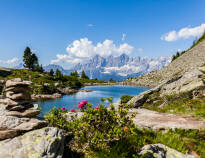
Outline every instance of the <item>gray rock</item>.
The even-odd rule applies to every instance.
[[[182,76],[173,81],[174,82],[169,81],[165,84],[163,86],[161,91],[161,95],[165,95],[172,94],[176,93],[176,94],[180,93],[187,92],[203,88],[205,88],[205,85],[203,81],[204,75],[203,73],[196,68],[195,69],[191,69],[183,74]]]
[[[165,81],[158,86],[142,93],[137,96],[133,97],[128,103],[133,103],[134,107],[138,107],[143,106],[144,103],[149,99],[149,95],[159,92],[161,97],[168,95],[174,94],[178,94],[186,92],[191,92],[195,90],[205,89],[205,81],[204,83],[205,74],[198,70],[200,69],[197,68],[193,68],[186,72],[181,76],[176,77],[169,80]],[[204,68],[205,70],[205,67]]]
[[[156,92],[159,92],[161,88],[163,85],[164,84],[162,84],[158,86],[142,93],[132,98],[128,103],[129,104],[133,104],[133,107],[139,107],[143,105],[147,100],[149,96],[150,95]]]
[[[7,80],[6,84],[6,88],[15,87],[27,87],[33,83],[29,81],[24,81],[20,78],[13,78],[15,79]]]
[[[44,121],[33,118],[21,118],[14,116],[7,116],[3,114],[3,115],[0,116],[0,140],[14,137],[19,134],[22,133],[28,132],[28,131],[41,128],[46,126],[48,124]],[[9,132],[8,133],[8,134],[5,133]]]
[[[162,144],[149,144],[151,145],[146,145],[139,150],[138,155],[139,156],[143,156],[145,158],[194,158],[194,156],[192,155],[184,154],[177,151]]]
[[[38,158],[62,158],[63,154],[64,146],[64,135],[62,131],[57,128],[47,127],[48,128],[44,128],[37,130],[32,131],[25,134],[21,136],[16,137],[12,139],[8,139],[3,141],[0,141],[0,157],[3,158],[11,158],[9,157],[16,158],[31,158],[29,157]]]
[[[18,111],[9,111],[5,112],[5,115],[8,116],[25,117],[33,117],[37,116],[40,112],[40,110],[34,109],[28,109],[20,112]]]
[[[31,97],[29,93],[27,92],[28,93],[23,92],[15,93],[11,91],[7,91],[9,92],[6,92],[6,97],[11,99],[14,100],[31,100]]]

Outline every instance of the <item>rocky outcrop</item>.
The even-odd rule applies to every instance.
[[[29,157],[38,158],[62,158],[63,154],[64,146],[64,135],[62,131],[57,128],[49,127],[45,128],[44,128],[28,132],[21,136],[16,137],[12,139],[8,139],[3,141],[0,141],[0,157],[3,158],[31,158]]]
[[[84,89],[80,89],[80,92],[92,92],[94,90]]]
[[[194,158],[194,156],[192,155],[184,154],[177,151],[162,144],[148,144],[150,145],[146,145],[139,150],[138,155],[139,156],[146,158],[156,158],[154,157],[161,158]]]
[[[69,94],[78,92],[78,90],[76,89],[72,89],[69,87],[65,87],[67,88],[58,88],[59,92],[62,94]]]
[[[145,109],[129,109],[129,114],[137,113],[136,114],[136,115],[133,119],[134,124],[142,128],[149,128],[154,130],[158,130],[177,129],[177,128],[184,129],[197,129],[199,130],[205,128],[205,121],[198,120],[194,118],[189,116],[185,117],[178,115],[173,114],[161,113],[158,112]]]
[[[24,81],[19,78],[15,78],[7,81],[5,87],[5,98],[1,99],[0,100],[0,140],[14,137],[28,131],[44,127],[46,124],[46,122],[35,118],[40,112],[38,109],[38,105],[34,105],[32,102],[30,94],[30,90],[29,85],[32,83],[29,81]]]
[[[62,96],[62,95],[58,93],[53,93],[55,94],[34,94],[30,97],[34,100],[39,99],[55,99],[63,97]]]
[[[161,95],[167,95],[176,93],[177,94],[179,93],[190,92],[194,90],[196,90],[205,89],[204,78],[205,80],[205,74],[202,72],[200,70],[205,68],[205,67],[198,67],[200,68],[196,68],[189,70],[191,71],[186,72],[182,75],[173,80],[169,80],[167,83],[162,86],[161,91]]]
[[[147,100],[149,97],[149,95],[159,92],[160,96],[162,97],[166,95],[178,94],[188,92],[199,91],[205,89],[205,75],[203,71],[201,70],[205,69],[205,67],[200,67],[198,68],[193,68],[186,72],[182,75],[172,79],[165,81],[159,85],[147,91],[142,93],[139,95],[132,98],[129,102],[130,103],[132,103],[134,107],[139,107],[143,105]]]

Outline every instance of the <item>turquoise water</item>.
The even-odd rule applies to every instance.
[[[68,110],[72,108],[77,109],[77,105],[79,101],[86,100],[95,106],[99,105],[101,96],[102,97],[113,97],[113,102],[116,102],[122,95],[126,95],[125,94],[134,96],[137,95],[142,92],[148,90],[148,88],[142,87],[127,86],[119,85],[112,85],[108,86],[87,86],[82,88],[82,89],[86,89],[93,90],[92,92],[79,92],[74,94],[68,95],[66,95],[59,99],[50,100],[38,101],[37,103],[41,108],[42,110],[41,117],[45,115],[52,107],[66,107]]]

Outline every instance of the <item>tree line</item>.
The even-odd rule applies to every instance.
[[[24,62],[23,66],[26,68],[27,68],[32,71],[44,72],[44,70],[42,64],[40,66],[39,63],[38,58],[35,53],[33,53],[29,47],[26,47],[25,51],[24,49],[23,62]],[[59,79],[63,77],[63,75],[59,69],[58,68],[54,74],[54,72],[53,69],[50,69],[49,74],[50,76],[54,76],[55,73],[55,76],[55,77]],[[89,79],[89,78],[86,74],[84,70],[83,70],[81,74],[81,78],[85,79]],[[73,72],[72,73],[71,71],[70,76],[79,77],[80,77],[77,71]]]

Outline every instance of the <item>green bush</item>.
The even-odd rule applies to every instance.
[[[64,116],[65,110],[53,109],[45,116],[46,120],[50,125],[57,126],[68,131],[72,131],[72,132],[74,136],[75,148],[80,149],[84,148],[83,149],[87,151],[94,150],[98,150],[102,148],[105,149],[109,147],[110,142],[123,139],[127,137],[133,132],[134,126],[134,125],[130,118],[130,117],[132,117],[127,115],[127,110],[120,108],[119,108],[117,112],[112,105],[110,109],[106,108],[103,104],[100,104],[100,106],[93,109],[91,105],[87,103],[87,107],[82,117],[78,119],[76,118],[71,121],[67,122]],[[111,104],[112,100],[110,97],[109,99],[107,99]]]
[[[124,104],[128,103],[133,97],[134,96],[124,95],[122,96],[121,96],[120,100],[121,98],[121,103]]]

